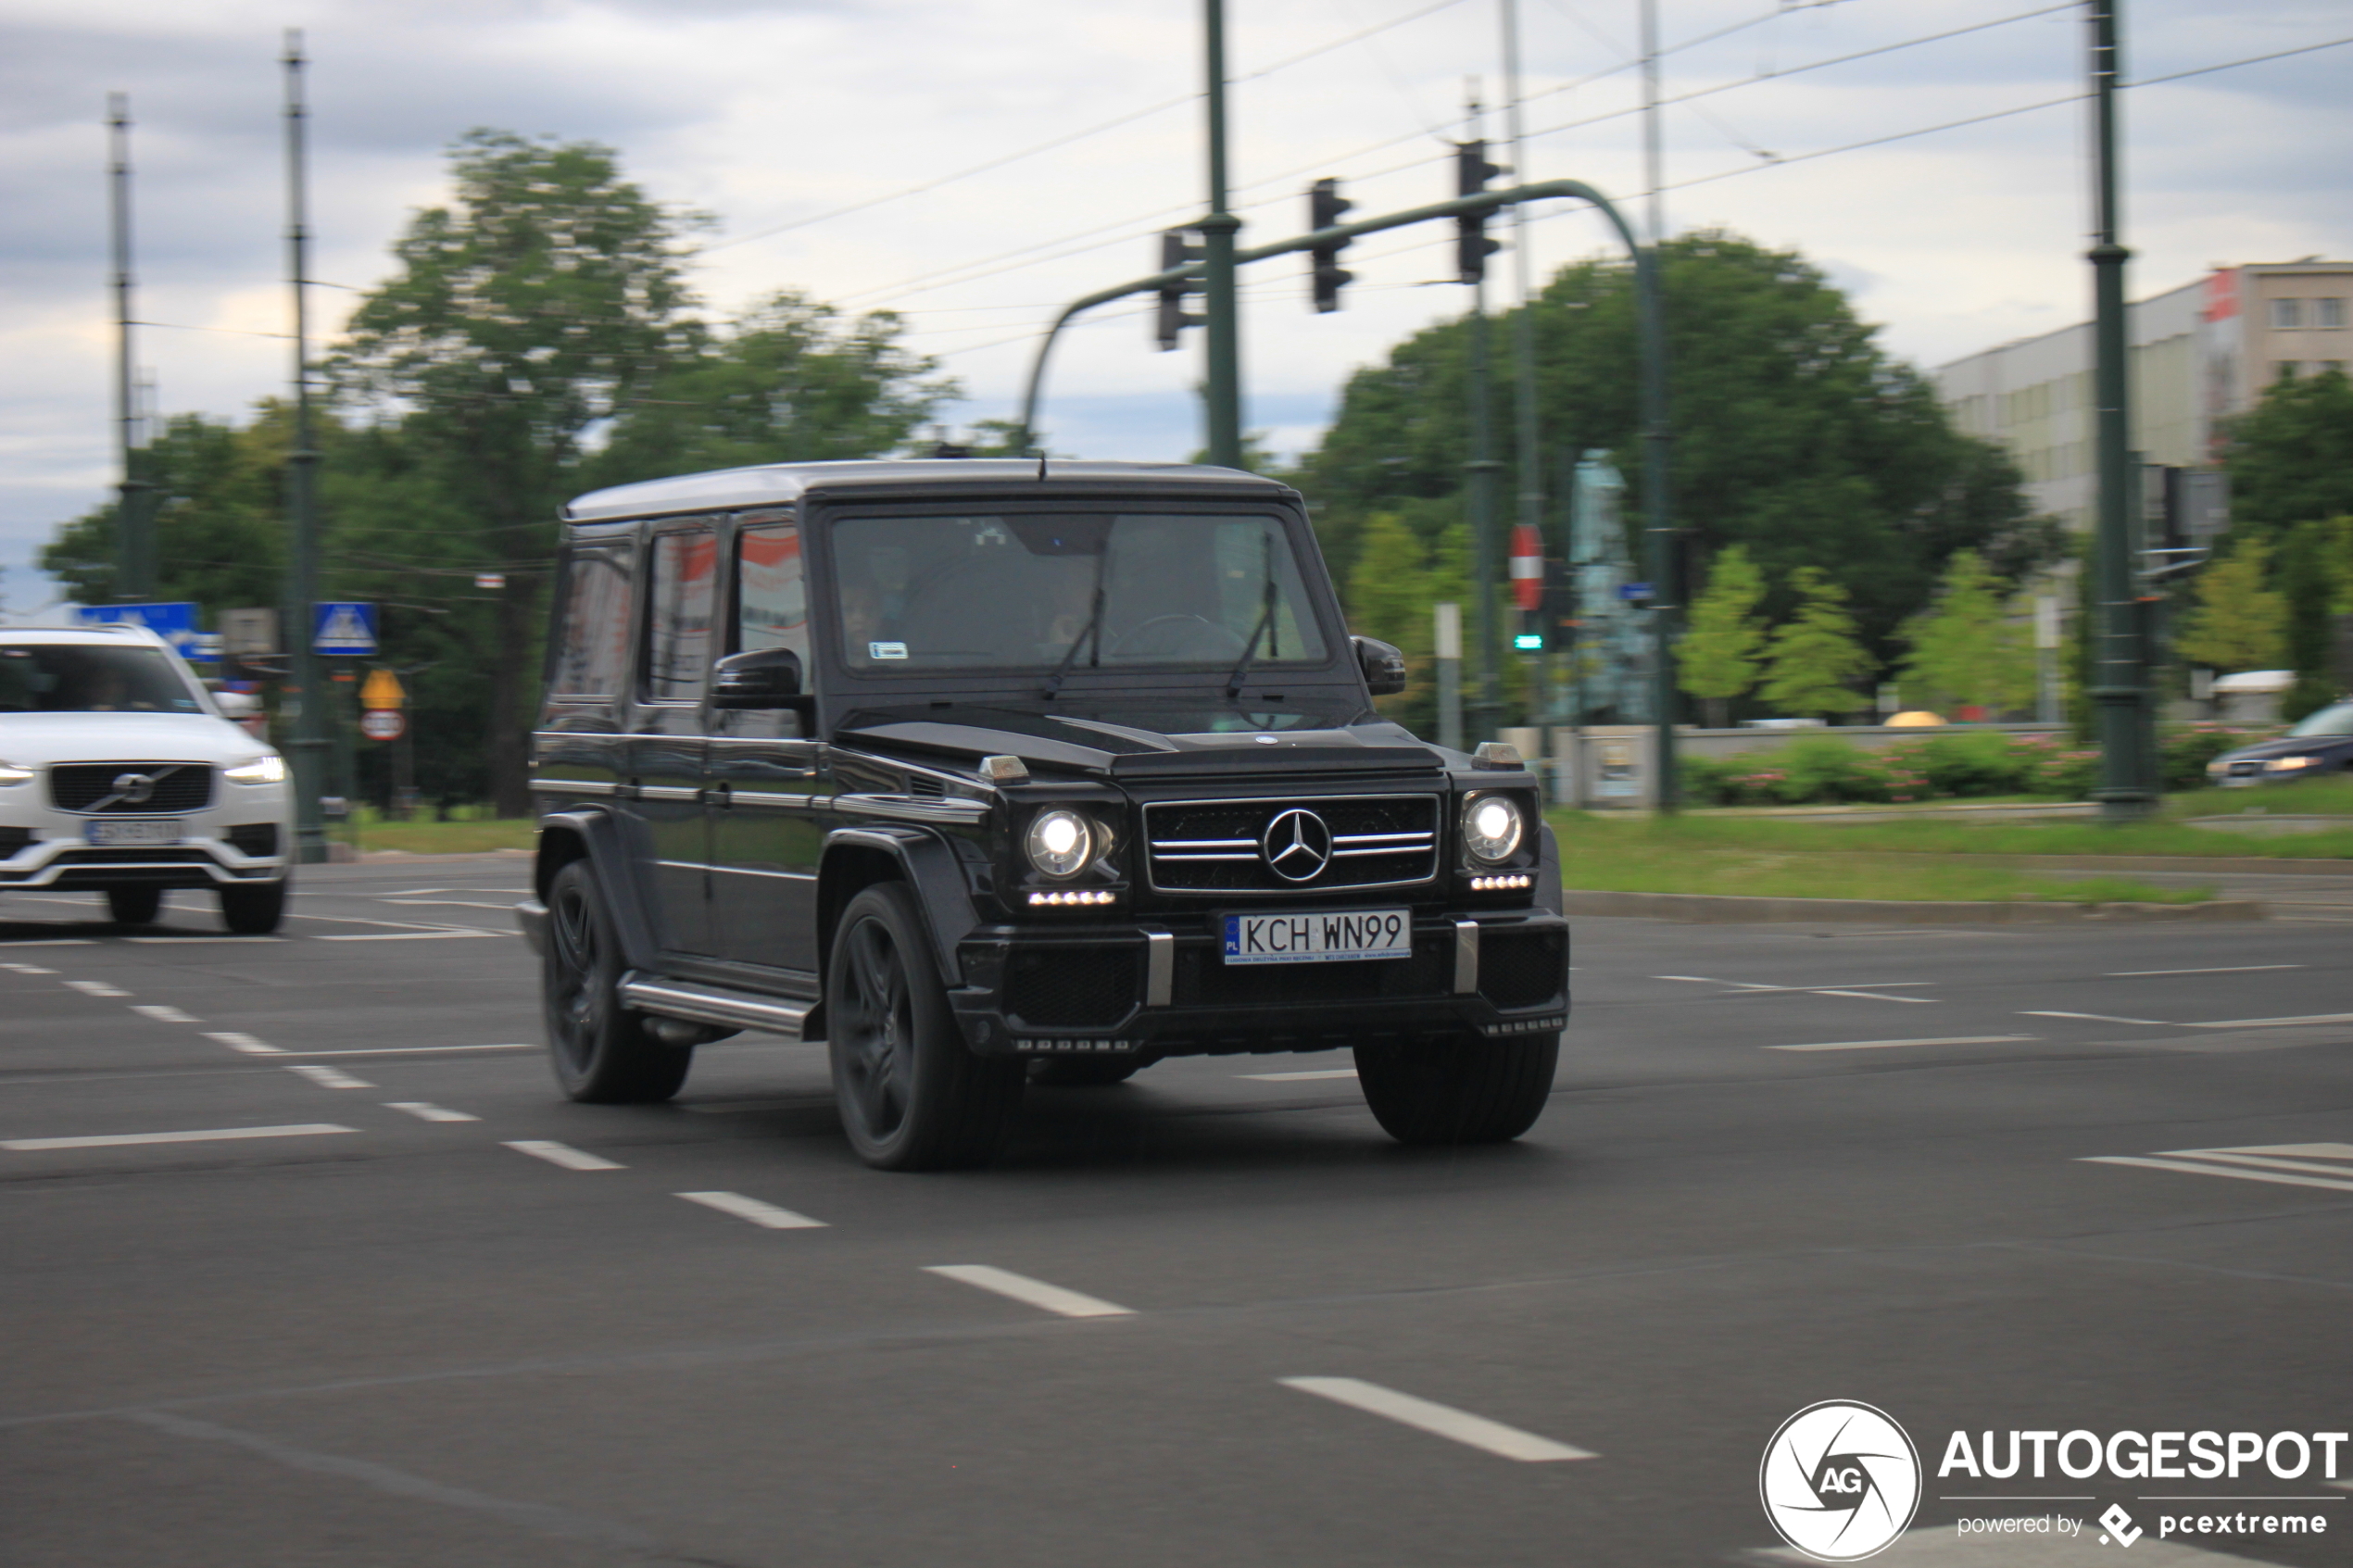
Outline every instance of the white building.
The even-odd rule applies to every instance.
[[[2221,421],[2253,408],[2266,386],[2284,375],[2346,371],[2353,352],[2347,301],[2353,294],[2353,262],[2312,260],[2219,269],[2206,278],[2129,306],[2132,445],[2145,462],[2186,469],[2212,468],[2219,460]],[[2095,521],[2096,472],[2093,328],[2088,322],[1986,350],[1936,370],[1938,395],[1963,432],[1997,441],[2008,449],[2026,475],[2028,496],[2038,512],[2058,517],[2072,530],[2089,530]]]

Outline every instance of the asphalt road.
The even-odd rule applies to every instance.
[[[503,911],[524,884],[514,859],[314,869],[282,940],[231,939],[181,895],[157,932],[126,938],[88,897],[0,897],[0,1561],[14,1565],[1037,1565],[1665,1564],[1768,1561],[1758,1458],[1785,1417],[1825,1399],[1868,1400],[1901,1421],[1931,1467],[1916,1531],[1877,1562],[2036,1565],[2103,1551],[2091,1537],[1959,1537],[1959,1518],[2127,1509],[2145,1530],[2128,1563],[2343,1563],[2353,1551],[2353,1493],[2325,1481],[2015,1483],[2066,1503],[1955,1501],[2012,1489],[1933,1473],[1951,1431],[2346,1430],[2353,1422],[2353,1009],[2345,932],[2326,923],[1955,931],[1580,922],[1577,1012],[1550,1111],[1519,1145],[1470,1151],[1402,1150],[1378,1134],[1338,1055],[1172,1060],[1118,1089],[1033,1091],[1010,1157],[988,1173],[907,1177],[857,1166],[836,1131],[820,1049],[748,1036],[707,1048],[675,1105],[598,1109],[562,1102],[536,1052],[535,970]],[[2326,1536],[2161,1543],[2152,1495],[2303,1497]]]

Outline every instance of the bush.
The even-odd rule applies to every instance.
[[[1849,742],[1826,734],[1802,735],[1788,744],[1775,756],[1783,776],[1774,792],[1786,804],[1885,800],[1888,793],[1887,777],[1876,759]]]
[[[2014,751],[2009,736],[1995,730],[1939,734],[1920,743],[1919,771],[1925,775],[1935,794],[1965,797],[2015,793],[2021,788],[2020,775],[2025,759]]]

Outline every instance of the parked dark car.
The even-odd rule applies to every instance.
[[[844,1128],[860,1157],[885,1169],[968,1165],[994,1152],[1026,1083],[1109,1085],[1169,1055],[1353,1049],[1364,1094],[1381,1126],[1405,1142],[1493,1142],[1523,1134],[1546,1104],[1569,999],[1557,859],[1534,779],[1507,746],[1466,755],[1425,744],[1371,707],[1406,679],[1396,649],[1348,634],[1296,492],[1233,470],[1132,464],[970,460],[825,463],[710,473],[595,493],[570,505],[532,774],[541,823],[534,897],[519,913],[544,962],[547,1028],[558,1081],[577,1100],[659,1101],[680,1088],[696,1045],[747,1028],[826,1041]]]
[[[2207,765],[2210,781],[2224,786],[2250,786],[2346,772],[2353,767],[2353,701],[2344,701],[2312,712],[2291,727],[2284,735],[2225,753]]]

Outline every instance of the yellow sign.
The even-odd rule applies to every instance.
[[[360,707],[370,709],[395,709],[405,706],[405,691],[395,674],[389,669],[378,668],[371,671],[361,688]]]

